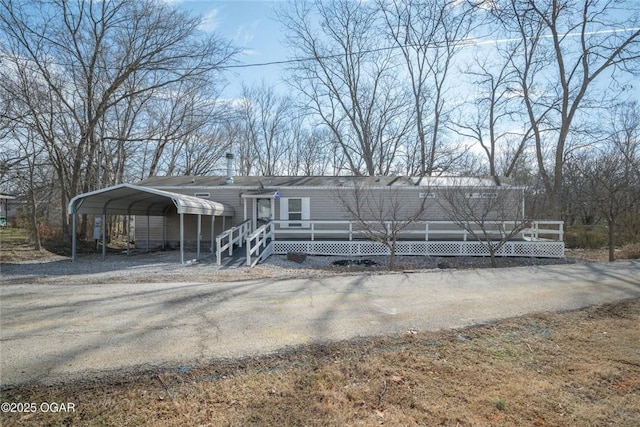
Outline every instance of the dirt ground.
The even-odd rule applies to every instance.
[[[0,415],[0,425],[7,426],[62,425],[69,426],[121,426],[130,425],[185,426],[306,425],[315,426],[371,425],[514,426],[640,426],[640,300],[631,300],[574,312],[534,315],[466,329],[428,333],[409,331],[403,336],[351,341],[321,346],[308,346],[269,356],[237,361],[222,361],[197,369],[186,366],[171,372],[152,372],[100,382],[71,383],[48,387],[34,386],[2,391],[0,401],[15,404]]]

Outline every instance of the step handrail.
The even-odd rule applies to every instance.
[[[236,243],[240,249],[241,248],[249,232],[251,224],[251,220],[246,220],[241,223],[219,234],[216,238],[216,257],[217,265],[221,265],[222,257],[225,250],[228,250],[228,255],[233,256],[233,248]],[[227,239],[227,242],[223,244],[224,239]],[[239,233],[234,237],[235,232]]]

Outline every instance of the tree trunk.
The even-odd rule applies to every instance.
[[[29,193],[30,199],[30,212],[31,222],[32,234],[34,241],[34,250],[39,251],[41,250],[41,241],[38,224],[37,217],[36,200],[35,195],[33,189],[30,189]]]
[[[611,262],[615,261],[615,224],[613,220],[609,220],[608,223],[608,242],[609,262]]]
[[[490,244],[489,242],[489,250],[490,254],[491,266],[493,268],[497,268],[496,255],[496,249],[491,242]]]
[[[87,214],[84,214],[80,215],[80,231],[78,232],[78,236],[80,240],[85,240],[89,239],[88,217]]]
[[[76,233],[76,230],[71,230],[70,223],[70,217],[67,211],[67,199],[64,188],[63,183],[61,183],[61,189],[60,193],[61,203],[61,220],[62,226],[63,240],[69,244],[72,240],[72,233]]]
[[[389,270],[393,270],[395,267],[396,246],[396,242],[394,240],[389,247],[390,251],[390,255],[388,267]]]

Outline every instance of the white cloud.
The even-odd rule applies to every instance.
[[[218,15],[218,9],[213,9],[205,14],[203,18],[202,22],[199,27],[200,30],[205,32],[210,33],[214,32],[217,28],[219,24]]]
[[[237,28],[235,38],[236,42],[240,45],[246,45],[250,43],[255,37],[256,32],[257,28],[261,21],[260,20],[256,20],[251,23],[247,25],[242,25]]]

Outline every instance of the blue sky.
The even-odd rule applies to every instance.
[[[238,65],[266,63],[288,59],[282,28],[275,18],[275,9],[283,4],[285,0],[164,0],[175,4],[179,8],[191,11],[204,17],[204,22],[201,28],[203,31],[212,32],[229,40],[243,52],[238,58]],[[229,84],[223,94],[224,98],[236,98],[240,96],[242,84],[260,84],[263,79],[270,86],[276,86],[277,91],[286,91],[286,87],[282,80],[284,76],[284,67],[280,65],[266,65],[257,67],[235,68],[229,71],[226,76]],[[636,95],[630,94],[634,97],[638,96],[638,87],[634,87],[632,91]]]
[[[274,7],[282,1],[262,0],[183,0],[175,3],[178,8],[186,9],[202,15],[205,20],[201,30],[215,33],[229,40],[236,46],[242,49],[243,53],[238,58],[239,64],[262,63],[288,59],[282,44],[283,38],[280,25],[275,19]],[[239,97],[243,81],[248,84],[259,83],[264,79],[269,85],[279,83],[282,75],[282,67],[275,65],[233,69],[228,74],[229,85],[224,93],[226,97]]]

